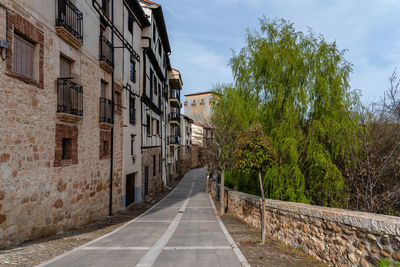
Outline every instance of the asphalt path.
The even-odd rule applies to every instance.
[[[234,267],[241,266],[250,266],[227,231],[216,211],[214,205],[209,196],[205,191],[206,183],[206,171],[202,169],[196,169],[187,173],[175,189],[164,199],[140,216],[112,232],[38,266],[82,267],[87,266],[129,266],[146,267],[151,266],[162,267],[177,266],[188,267],[205,266],[209,267],[220,266]]]

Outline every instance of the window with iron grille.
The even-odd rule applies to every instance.
[[[135,135],[131,135],[131,154],[133,157],[134,153],[134,141]]]
[[[67,160],[71,159],[71,138],[62,138],[62,160]]]
[[[34,60],[34,50],[35,44],[31,42],[23,37],[15,33],[14,38],[13,71],[31,79],[34,79],[34,72],[33,68],[34,68],[33,64]]]
[[[135,102],[135,98],[131,96],[130,98],[129,105],[129,113],[130,123],[132,124],[136,124],[136,117]]]
[[[130,62],[130,81],[133,81],[131,82],[136,83],[136,68],[135,63],[132,59]]]

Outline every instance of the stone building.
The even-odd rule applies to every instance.
[[[187,173],[186,172],[191,169],[192,159],[191,160],[192,146],[192,126],[193,120],[187,116],[185,115],[181,115],[181,124],[180,122],[181,130],[181,146],[179,147],[178,166],[178,172],[181,174]]]
[[[186,98],[184,104],[184,114],[191,118],[194,122],[198,122],[204,124],[209,124],[209,120],[210,116],[212,101],[212,91],[204,91],[206,92],[201,92],[190,94],[185,95]]]
[[[140,0],[51,1],[45,0],[0,0],[0,118],[2,122],[0,128],[0,246],[46,236],[70,229],[116,212],[135,202],[140,202],[148,194],[153,195],[161,191],[166,183],[166,171],[168,87],[168,75],[170,46],[161,6],[150,1]]]
[[[162,191],[166,183],[165,164],[165,151],[166,147],[165,130],[164,124],[166,123],[166,111],[168,96],[168,55],[171,51],[161,5],[155,3],[147,0],[141,0],[140,3],[151,25],[143,29],[142,34],[143,59],[141,69],[141,74],[143,78],[143,91],[141,97],[141,154],[143,193],[143,197],[149,196],[153,196]]]
[[[183,84],[180,72],[178,70],[171,68],[169,71],[169,83],[170,87],[169,94],[169,103],[167,112],[168,116],[168,122],[167,137],[168,143],[167,152],[167,170],[169,181],[167,182],[171,183],[172,179],[178,178],[178,159],[179,149],[182,144],[181,139],[181,117],[180,110],[181,108],[180,95]]]
[[[122,180],[122,130],[123,122],[121,112],[114,110],[113,101],[120,103],[122,88],[121,80],[114,75],[113,35],[111,30],[114,16],[110,1],[95,2],[89,1],[72,1],[24,0],[8,0],[0,8],[0,39],[9,43],[0,60],[0,132],[0,246],[54,234],[103,217],[121,208]],[[114,13],[122,11],[114,8]]]

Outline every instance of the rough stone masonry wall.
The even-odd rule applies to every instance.
[[[161,171],[160,167],[162,167],[159,161],[161,153],[161,147],[154,147],[152,148],[142,148],[142,153],[141,157],[142,161],[142,186],[143,184],[142,193],[144,194],[145,190],[145,167],[147,166],[149,169],[149,175],[148,190],[149,196],[154,197],[159,193],[163,191],[164,186],[161,175]],[[154,165],[153,163],[154,159],[154,155],[156,160],[155,169],[155,176],[154,173]],[[143,195],[143,199],[145,196]]]
[[[331,265],[338,266],[364,266],[376,265],[379,259],[385,258],[400,262],[400,218],[396,217],[333,208],[329,208],[298,203],[279,201],[267,199],[266,204],[266,232],[287,244],[301,249],[308,254]],[[260,228],[261,208],[261,198],[233,190],[226,190],[226,204],[228,211],[233,212],[250,225]],[[215,197],[215,184],[213,184],[212,193]]]
[[[18,14],[18,23],[40,31],[43,36],[43,85],[25,81],[11,75],[6,75],[6,62],[0,59],[0,202],[0,247],[30,239],[34,239],[64,231],[108,215],[110,159],[100,159],[99,144],[100,140],[99,113],[100,79],[110,81],[110,75],[99,68],[97,55],[87,56],[87,52],[75,49],[60,39],[54,30],[54,26],[39,21],[12,1],[5,1],[12,15]],[[59,121],[56,116],[57,100],[57,88],[55,82],[59,74],[58,69],[60,53],[64,53],[75,61],[75,73],[80,73],[78,83],[83,85],[83,94],[84,108],[82,121],[71,124]],[[56,133],[57,124],[69,125],[77,128],[77,161],[67,166],[59,166],[55,163],[57,138]],[[122,116],[116,116],[115,123],[114,191],[113,206],[114,212],[121,208],[122,135]],[[0,39],[4,41],[5,11],[0,8]],[[11,32],[16,24],[9,23]]]

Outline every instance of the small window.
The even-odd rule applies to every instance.
[[[108,142],[109,141],[105,140],[103,142],[103,154],[104,156],[108,156],[109,152],[108,149],[109,151],[108,146]]]
[[[135,63],[132,59],[130,62],[130,81],[133,81],[131,82],[136,83],[136,68]]]
[[[133,157],[134,153],[134,143],[135,135],[131,135],[131,154]]]
[[[133,33],[133,18],[131,14],[129,14],[128,19],[128,30],[132,35]]]
[[[157,134],[160,135],[160,125],[159,120],[156,120]]]
[[[102,9],[106,16],[109,17],[110,17],[110,0],[102,0]]]
[[[154,78],[154,84],[153,82],[154,88],[154,94],[157,95],[157,87],[158,83],[157,85],[157,79],[155,75]]]
[[[14,38],[14,43],[13,66],[13,71],[31,79],[34,79],[33,75],[34,71],[33,72],[34,50],[34,44],[23,37],[15,33]]]
[[[135,98],[131,96],[130,98],[129,105],[129,113],[130,123],[132,124],[136,124],[136,117],[135,102]]]
[[[115,91],[115,108],[117,112],[118,110],[118,112],[122,110],[121,107],[122,109],[122,102],[121,93],[117,91]]]
[[[108,83],[103,80],[101,80],[101,89],[100,96],[105,98],[107,97],[107,93]]]
[[[63,138],[62,141],[62,160],[67,160],[71,159],[71,138]]]
[[[152,100],[153,92],[153,78],[154,74],[153,70],[150,70],[150,95],[149,95]]]
[[[147,119],[146,128],[147,136],[151,136],[151,124],[150,115],[147,115]]]
[[[156,176],[156,155],[153,155],[153,176]]]

